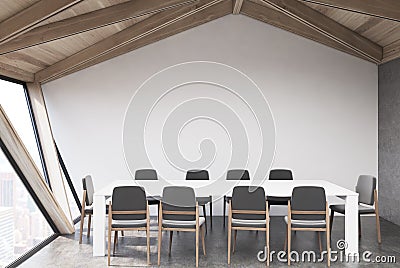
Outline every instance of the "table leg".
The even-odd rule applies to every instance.
[[[105,226],[106,226],[105,222],[106,210],[105,197],[100,195],[98,196],[94,195],[93,206],[93,256],[104,256],[105,254]]]
[[[345,254],[350,257],[355,255],[354,254],[359,254],[358,228],[358,219],[359,221],[358,213],[358,196],[347,196],[346,198],[345,209],[346,213],[345,214],[345,240],[347,244],[347,248],[345,250]]]
[[[210,209],[210,223],[212,229],[213,218],[212,207],[212,197],[210,194],[210,205],[209,203]]]

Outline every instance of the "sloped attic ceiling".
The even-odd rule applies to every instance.
[[[5,0],[0,2],[0,74],[23,81],[44,83],[88,67],[194,27],[229,14],[242,14],[275,26],[366,60],[379,64],[400,57],[400,1],[396,0],[379,1],[369,0],[195,0],[66,0],[59,1],[46,0]]]

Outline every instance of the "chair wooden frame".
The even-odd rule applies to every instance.
[[[327,260],[328,268],[330,265],[330,254],[331,250],[330,245],[330,231],[329,224],[330,226],[329,217],[329,207],[327,201],[325,211],[300,211],[291,209],[291,203],[292,202],[288,201],[288,213],[287,232],[287,236],[285,239],[285,250],[287,241],[287,252],[288,264],[290,267],[290,262],[291,240],[291,231],[314,231],[318,232],[319,243],[320,251],[322,251],[322,247],[321,243],[320,232],[322,231],[326,232],[327,254]],[[297,215],[325,215],[325,228],[321,228],[299,227],[292,228],[291,223],[291,216],[296,214]]]
[[[232,210],[232,200],[229,200],[228,225],[228,266],[231,262],[231,248],[232,230],[234,230],[234,234],[232,250],[232,254],[234,253],[236,245],[237,231],[240,230],[246,230],[265,231],[266,233],[267,265],[268,267],[270,263],[270,259],[269,257],[270,253],[269,240],[269,229],[270,231],[269,224],[270,221],[269,216],[268,205],[268,201],[266,201],[266,211],[260,210]],[[236,214],[256,214],[260,215],[265,214],[266,218],[266,223],[265,227],[245,227],[247,226],[233,227],[232,224],[232,217],[233,213]]]
[[[375,214],[376,222],[377,236],[378,242],[380,245],[381,241],[381,233],[380,226],[379,209],[378,196],[377,189],[374,189],[374,204]],[[361,234],[361,229],[360,232]]]
[[[368,215],[375,214],[376,222],[377,239],[379,244],[381,244],[381,234],[380,225],[379,210],[379,206],[377,189],[374,189],[374,213],[368,213],[360,214],[359,212],[359,221],[358,225],[359,237],[361,237],[361,215]],[[334,215],[335,211],[333,209],[331,212],[330,220],[330,224],[331,224],[330,228],[332,228],[333,218],[334,220]]]
[[[86,210],[86,200],[87,192],[85,189],[83,192],[82,205],[81,214],[80,227],[80,231],[79,244],[83,243],[82,242],[83,231],[84,221],[84,220],[87,214],[89,217],[88,220],[87,235],[88,239],[90,237],[91,219],[92,213],[88,212],[89,213],[86,213],[85,208]]]
[[[112,205],[111,200],[109,204],[108,217],[108,257],[107,262],[108,260],[108,266],[110,266],[111,239],[112,231],[115,231],[114,237],[114,241],[113,254],[114,256],[116,247],[118,235],[118,231],[146,231],[147,245],[147,264],[149,265],[151,264],[150,259],[150,219],[149,206],[146,200],[146,210],[124,211],[112,211]],[[139,227],[119,228],[112,228],[112,215],[133,215],[135,214],[146,214],[146,227]]]
[[[199,222],[199,212],[198,203],[196,200],[195,211],[183,211],[163,210],[162,201],[160,201],[159,209],[159,213],[160,217],[158,219],[158,266],[160,266],[161,258],[162,231],[170,231],[169,248],[169,255],[171,255],[172,239],[173,235],[173,231],[195,232],[196,236],[196,267],[198,267],[199,259],[199,232],[201,232],[203,255],[206,256],[205,239],[205,224],[203,224],[200,229]],[[162,225],[163,215],[195,215],[196,221],[195,228],[187,228],[163,227]]]

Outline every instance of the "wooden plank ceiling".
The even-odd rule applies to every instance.
[[[373,0],[58,0],[1,0],[0,5],[0,74],[23,81],[45,83],[120,55],[199,25],[229,14],[242,14],[283,29],[355,56],[379,64],[400,57],[400,0],[377,1]]]

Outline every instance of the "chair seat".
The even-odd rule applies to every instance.
[[[248,227],[261,228],[266,227],[266,220],[264,219],[258,220],[254,220],[236,219],[232,218],[232,226],[235,227]]]
[[[290,197],[281,197],[271,196],[267,196],[267,200],[269,205],[288,205],[288,201],[292,198]]]
[[[190,221],[180,220],[164,220],[163,218],[162,223],[163,227],[170,228],[195,228],[196,222],[195,220]],[[199,226],[202,226],[205,222],[205,218],[203,217],[199,217]]]
[[[296,220],[292,219],[291,222],[291,226],[295,228],[325,228],[326,226],[326,221],[324,220]],[[285,216],[284,219],[287,225],[288,221],[288,216]]]
[[[85,214],[93,214],[93,206],[88,206],[86,207],[85,208]],[[106,206],[106,210],[108,213],[108,206]]]
[[[209,196],[205,197],[196,197],[196,201],[198,202],[199,206],[201,206],[206,205],[206,204],[211,202],[211,197]]]
[[[92,214],[93,216],[93,205],[89,206],[86,206],[85,209],[85,214]],[[108,214],[108,204],[106,204],[106,214]]]
[[[145,219],[141,219],[143,220],[112,220],[112,225],[111,223],[112,228],[135,228],[146,227],[147,223],[147,220]]]
[[[373,214],[375,213],[375,209],[373,207],[360,204],[359,203],[358,210],[359,210],[359,214]],[[345,214],[345,205],[331,205],[330,208],[332,210],[339,213],[344,214]]]

